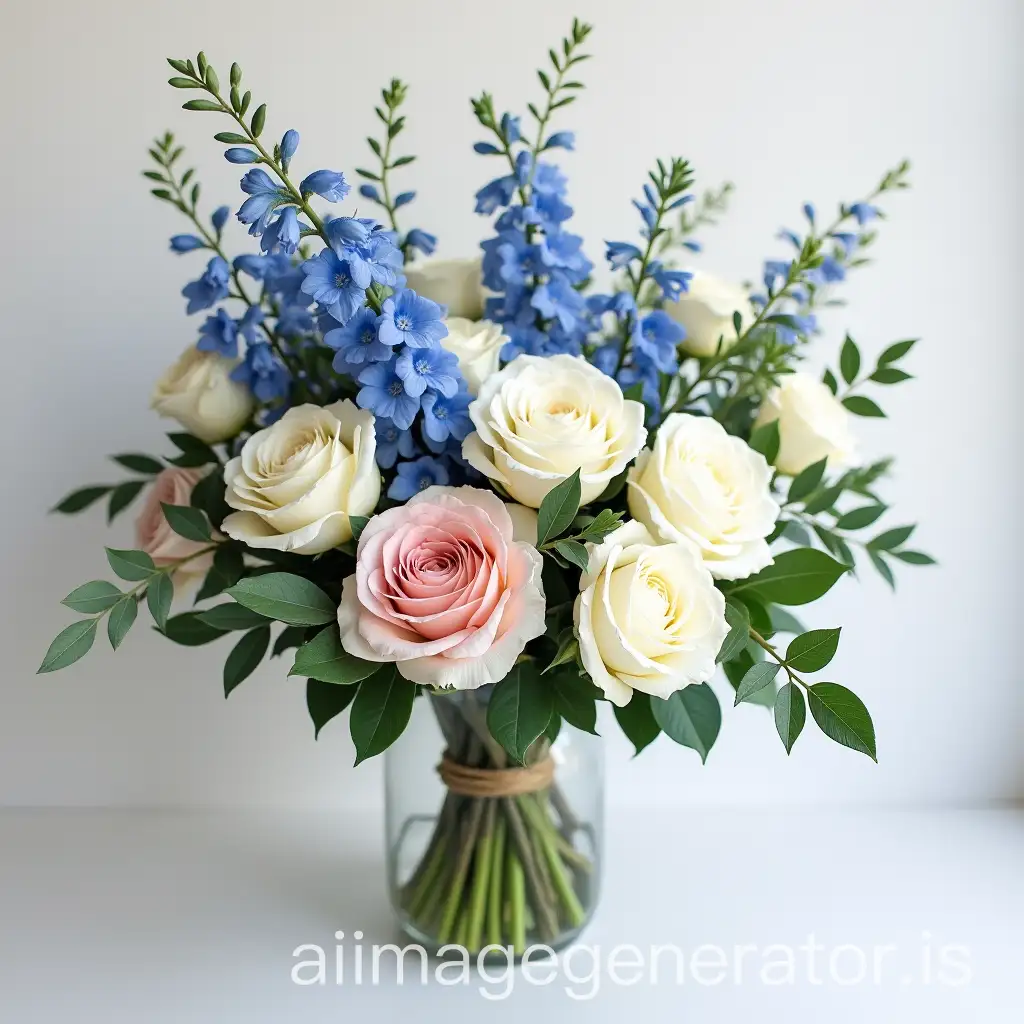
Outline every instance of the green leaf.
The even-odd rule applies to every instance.
[[[897,548],[906,542],[916,529],[916,525],[909,525],[894,528],[886,531],[873,538],[868,544],[868,548],[877,551],[887,551]]]
[[[796,684],[789,682],[780,688],[775,700],[774,713],[776,728],[788,755],[805,725],[806,715],[806,704],[802,693]]]
[[[855,395],[842,399],[843,406],[849,411],[855,415],[863,417],[885,417],[885,413],[881,409],[874,401],[864,396]]]
[[[295,626],[286,626],[279,634],[274,644],[271,656],[275,657],[279,656],[289,649],[298,647],[305,642],[307,627]]]
[[[370,518],[363,516],[349,516],[349,521],[353,537],[353,542],[358,543],[362,533]]]
[[[825,553],[811,548],[797,548],[778,554],[773,564],[741,582],[730,591],[733,595],[752,589],[762,601],[792,606],[809,603],[823,596],[849,568]]]
[[[716,695],[707,683],[689,685],[665,699],[651,698],[651,711],[661,730],[677,743],[695,749],[705,764],[709,752],[715,742],[721,726],[721,711]]]
[[[789,666],[796,672],[814,672],[820,670],[830,663],[838,648],[841,628],[812,630],[797,636],[790,642],[785,659]]]
[[[121,484],[114,488],[110,495],[107,514],[108,523],[113,521],[115,517],[129,505],[146,485],[147,481],[141,480],[132,480]]]
[[[597,500],[600,502],[607,502],[618,496],[626,486],[628,472],[628,468],[612,478],[612,479]]]
[[[321,731],[326,724],[345,710],[357,696],[358,685],[337,685],[310,678],[307,683],[306,692],[307,708],[315,730],[314,734],[317,739]]]
[[[124,550],[107,548],[105,549],[110,566],[117,576],[128,581],[141,581],[146,579],[157,570],[151,556],[140,550]]]
[[[838,382],[831,370],[826,369],[823,374],[823,382],[829,389],[833,395],[836,395],[838,391]]]
[[[544,498],[538,511],[538,533],[537,546],[539,547],[549,540],[562,534],[570,525],[578,512],[581,496],[580,472],[578,468],[571,476],[551,490]]]
[[[596,700],[600,698],[601,692],[588,680],[581,677],[573,667],[554,674],[550,679],[553,693],[555,710],[559,716],[576,728],[588,733],[596,735]]]
[[[225,633],[201,621],[196,612],[180,613],[168,619],[164,628],[161,632],[171,641],[184,646],[199,646],[215,640],[225,635]]]
[[[827,461],[827,457],[808,466],[792,479],[788,493],[788,499],[790,503],[801,501],[813,492],[820,484],[825,472]]]
[[[868,554],[871,561],[875,568],[891,588],[895,590],[895,578],[891,568],[882,556],[878,552],[868,549]]]
[[[651,698],[647,694],[634,690],[630,700],[625,706],[613,706],[614,715],[622,731],[635,748],[635,756],[640,754],[660,733],[660,727],[654,717],[651,706]]]
[[[186,102],[183,106],[183,110],[196,111],[218,112],[223,109],[219,103],[207,100],[199,99]]]
[[[589,567],[589,557],[586,548],[582,543],[572,540],[560,540],[555,543],[555,550],[564,558],[583,572],[587,572]]]
[[[742,678],[736,690],[734,706],[749,699],[753,695],[772,683],[780,668],[779,663],[772,661],[757,662],[749,668]]]
[[[225,697],[229,696],[233,689],[248,677],[258,666],[266,653],[270,641],[271,633],[269,623],[254,628],[241,637],[228,655],[224,666],[223,677]]]
[[[50,645],[36,674],[53,672],[69,666],[84,656],[93,646],[98,621],[95,617],[76,621],[61,631]]]
[[[856,378],[859,372],[861,364],[861,356],[857,346],[849,335],[846,335],[840,354],[840,368],[844,381],[850,385]]]
[[[873,504],[852,510],[840,516],[835,527],[842,530],[856,530],[864,528],[872,524],[883,515],[887,507],[882,504]]]
[[[198,620],[222,632],[241,630],[249,630],[259,626],[270,624],[266,617],[235,602],[227,602],[197,613]]]
[[[809,687],[808,700],[812,716],[819,727],[827,736],[836,742],[867,755],[877,762],[873,723],[865,705],[854,693],[839,684],[824,682]]]
[[[228,594],[241,604],[268,617],[294,625],[312,625],[325,624],[335,619],[337,612],[336,604],[319,587],[302,577],[293,574],[277,572],[244,579],[227,590]]]
[[[147,586],[146,591],[147,604],[151,615],[158,628],[165,629],[174,594],[174,587],[169,573],[161,573],[153,578]]]
[[[113,489],[109,486],[88,486],[72,492],[62,499],[51,511],[67,514],[72,514],[83,510],[93,504]]]
[[[805,631],[803,624],[786,609],[778,606],[774,606],[770,608],[770,617],[775,631],[782,633],[799,634]]]
[[[908,564],[924,566],[932,565],[936,564],[935,559],[923,552],[911,550],[892,551],[892,556]]]
[[[287,674],[302,676],[337,685],[349,685],[362,681],[380,670],[380,664],[362,660],[346,652],[341,645],[337,624],[328,627],[297,649],[293,666]]]
[[[177,505],[161,502],[161,506],[166,520],[173,531],[186,539],[196,542],[206,542],[211,540],[211,529],[210,524],[205,514],[202,510],[189,506]]]
[[[543,669],[541,674],[545,675],[554,668],[567,664],[575,664],[579,653],[579,645],[571,627],[565,629],[561,634],[557,651],[551,662]]]
[[[122,592],[113,584],[104,580],[98,580],[89,582],[78,587],[65,597],[61,603],[75,611],[85,614],[98,614],[112,607],[122,596]]]
[[[817,491],[805,501],[805,510],[809,515],[814,515],[832,508],[843,492],[842,483]]]
[[[490,732],[516,763],[523,764],[529,747],[544,731],[550,719],[554,705],[552,691],[547,680],[542,680],[533,662],[525,661],[515,665],[509,675],[496,684],[488,705],[487,722]]]
[[[725,662],[737,656],[741,651],[745,649],[749,638],[750,620],[749,613],[746,607],[741,604],[732,601],[726,603],[725,612],[725,618],[731,628],[725,638],[716,658],[717,663]]]
[[[230,145],[249,145],[250,141],[246,136],[233,132],[220,132],[215,134],[214,139],[219,142]]]
[[[255,111],[251,119],[250,128],[253,136],[257,138],[261,135],[265,125],[266,115],[266,104],[261,104]]]
[[[107,621],[108,638],[113,649],[117,650],[137,618],[138,605],[134,595],[125,595],[110,611]]]
[[[894,343],[883,351],[878,359],[878,366],[884,366],[897,361],[905,356],[913,347],[916,343],[918,339],[911,339]]]
[[[887,367],[883,366],[876,369],[869,378],[872,382],[884,385],[891,385],[901,383],[906,381],[912,379],[912,375],[904,371],[894,367]]]
[[[212,564],[196,597],[196,602],[217,596],[239,581],[245,569],[241,550],[223,543],[215,550]]]
[[[749,442],[749,447],[763,455],[769,464],[773,464],[778,455],[780,444],[780,431],[778,418],[769,422],[757,428],[751,435]]]
[[[599,511],[597,517],[577,517],[575,524],[580,526],[579,532],[583,540],[590,543],[598,544],[622,525],[623,513],[604,508]]]
[[[167,435],[169,439],[182,453],[187,459],[187,466],[192,468],[219,462],[217,454],[210,445],[191,434],[182,432],[172,432]],[[175,463],[180,465],[185,464],[179,458]]]
[[[201,83],[197,82],[190,78],[174,76],[168,79],[168,84],[174,88],[183,89],[191,89],[202,88]]]
[[[204,475],[195,485],[192,490],[189,503],[191,507],[205,512],[212,525],[219,528],[226,514],[230,511],[225,501],[225,487],[222,475],[218,468]]]
[[[164,467],[161,462],[147,455],[131,453],[112,456],[113,461],[131,471],[149,475],[156,475],[163,471]]]
[[[356,749],[356,765],[388,748],[403,732],[409,720],[416,692],[416,685],[400,676],[394,665],[389,664],[359,684],[350,715],[350,733]]]
[[[560,733],[563,719],[559,714],[557,710],[553,710],[551,718],[542,735],[550,744],[554,744],[557,738]]]

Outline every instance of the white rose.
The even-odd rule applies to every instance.
[[[579,468],[581,472],[581,504],[595,500],[645,444],[644,405],[624,398],[618,383],[581,358],[564,355],[541,357],[521,355],[485,381],[468,411],[476,430],[463,442],[463,456],[474,468],[501,485],[518,503],[538,509],[547,493]]]
[[[717,349],[719,338],[723,338],[723,351],[735,343],[737,336],[733,319],[734,312],[739,312],[742,319],[741,328],[754,320],[754,314],[746,290],[741,286],[700,271],[693,271],[688,290],[680,295],[678,301],[665,303],[665,311],[686,329],[686,337],[682,344],[683,349],[692,355],[703,357],[714,355]]]
[[[456,355],[462,375],[466,380],[470,392],[476,394],[485,380],[498,371],[500,352],[509,339],[503,332],[500,325],[487,321],[475,321],[460,317],[450,317],[445,320],[449,334],[439,342],[444,349]]]
[[[207,443],[216,443],[234,436],[248,420],[254,408],[254,397],[245,385],[230,379],[230,374],[240,361],[209,352],[202,352],[190,345],[181,356],[157,381],[151,397],[151,407],[160,415],[174,418],[188,431]]]
[[[225,469],[226,503],[237,511],[225,517],[222,528],[227,535],[254,548],[269,548],[301,554],[316,554],[335,547],[353,537],[349,516],[371,516],[380,495],[381,479],[375,460],[374,416],[346,399],[323,408],[309,404],[292,408],[278,421],[245,441],[240,456],[229,461]]]
[[[799,372],[783,376],[779,386],[767,395],[754,424],[756,428],[778,419],[780,435],[780,449],[774,465],[782,473],[795,476],[805,468],[827,457],[830,469],[853,465],[856,457],[856,440],[852,430],[850,415],[825,384],[808,373]]]
[[[688,685],[709,680],[715,672],[717,654],[728,631],[724,599],[693,546],[687,543],[658,544],[641,523],[628,522],[611,534],[599,545],[588,545],[589,571],[582,576],[574,614],[582,661],[592,680],[616,706],[627,705],[635,689],[662,699]]]
[[[715,577],[732,580],[744,578],[773,563],[766,539],[774,528],[780,510],[769,490],[773,472],[763,456],[753,450],[740,438],[732,436],[713,418],[671,413],[660,426],[653,448],[642,451],[627,476],[630,514],[645,525],[654,536],[666,542],[688,542],[696,545],[705,564]]]
[[[429,259],[407,266],[404,270],[408,287],[421,295],[447,307],[447,316],[478,320],[484,312],[485,293],[482,283],[482,257],[456,259]]]

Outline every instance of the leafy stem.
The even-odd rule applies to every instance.
[[[778,652],[774,646],[752,627],[748,630],[750,638],[777,662],[785,671],[790,681],[800,686],[806,690],[810,689],[809,685],[798,675],[791,668],[786,661]]]

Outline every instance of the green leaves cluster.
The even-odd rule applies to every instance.
[[[595,516],[578,516],[581,494],[580,472],[578,468],[571,476],[551,490],[543,500],[538,512],[538,526],[537,547],[563,567],[574,566],[582,572],[587,572],[589,561],[585,544],[597,544],[621,525],[623,513],[604,508]]]

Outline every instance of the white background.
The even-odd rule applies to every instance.
[[[865,698],[876,721],[880,765],[831,745],[811,727],[787,760],[765,710],[726,708],[722,736],[707,765],[662,739],[636,763],[619,737],[609,744],[611,805],[818,803],[961,804],[1014,798],[1024,790],[1022,687],[1018,664],[1020,456],[1016,397],[1020,372],[1020,17],[1013,0],[878,0],[842,5],[815,1],[569,3],[564,0],[357,3],[38,0],[7,7],[0,17],[0,193],[4,197],[0,322],[3,334],[3,678],[0,682],[0,804],[374,806],[381,799],[377,764],[353,772],[347,731],[336,723],[314,745],[299,680],[285,678],[281,661],[264,667],[225,702],[219,679],[224,650],[172,648],[140,623],[116,657],[101,639],[86,660],[58,675],[33,677],[48,641],[70,618],[57,601],[74,586],[107,573],[101,544],[129,545],[129,518],[107,534],[98,509],[74,519],[47,518],[45,510],[75,485],[119,478],[104,453],[163,450],[161,425],[146,409],[151,382],[195,335],[178,292],[203,261],[169,254],[165,239],[187,226],[148,195],[140,174],[150,136],[170,126],[187,143],[205,184],[204,204],[239,203],[238,168],[226,165],[211,134],[227,127],[215,115],[182,113],[162,58],[205,50],[222,74],[237,58],[257,99],[269,101],[268,133],[302,132],[296,168],[365,166],[377,90],[395,73],[412,82],[404,146],[420,159],[401,179],[420,193],[406,217],[441,236],[441,255],[471,255],[490,226],[472,212],[472,193],[498,169],[469,150],[479,137],[467,96],[487,87],[500,107],[522,109],[538,88],[533,70],[576,12],[596,23],[583,96],[558,122],[578,132],[578,151],[564,158],[579,230],[598,261],[604,238],[631,238],[637,218],[630,204],[655,156],[690,157],[703,187],[734,180],[737,200],[721,229],[705,233],[704,268],[753,279],[765,257],[785,252],[772,237],[780,225],[798,226],[800,203],[856,199],[905,154],[914,160],[914,189],[890,201],[875,266],[858,273],[845,290],[852,306],[831,316],[821,358],[832,358],[845,328],[872,354],[899,337],[924,338],[906,366],[920,379],[884,397],[891,418],[860,427],[868,454],[898,453],[898,476],[885,491],[898,509],[890,523],[922,522],[916,543],[940,558],[941,569],[902,571],[895,599],[872,573],[844,583],[805,619],[845,628],[834,675]],[[237,224],[227,232],[231,247],[249,241]]]

